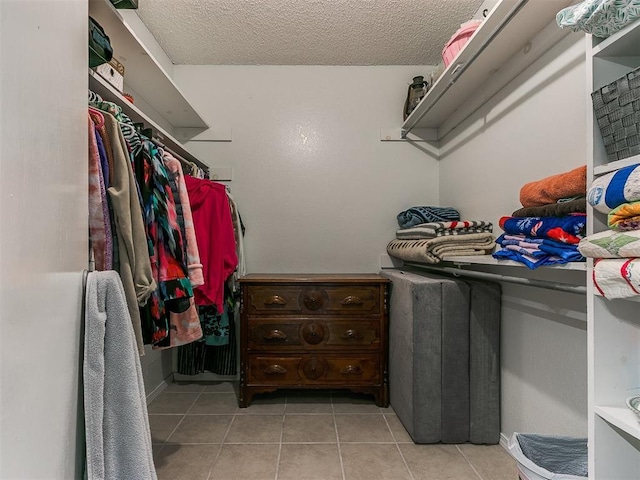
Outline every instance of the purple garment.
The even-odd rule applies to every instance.
[[[105,221],[104,223],[105,233],[105,270],[113,270],[113,236],[111,226],[111,217],[109,209],[108,200],[106,193],[106,189],[110,186],[108,161],[105,148],[98,130],[96,129],[96,138],[100,160],[101,167],[99,171],[100,177],[100,190],[102,202],[102,208]]]
[[[104,182],[106,188],[110,187],[110,183],[109,170],[108,160],[106,152],[103,141],[97,128],[96,129],[96,138],[100,159],[102,171]]]

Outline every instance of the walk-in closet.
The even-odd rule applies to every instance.
[[[522,480],[545,478],[640,480],[640,327],[635,246],[640,222],[640,11],[638,0],[408,0],[264,1],[198,0],[0,0],[0,479],[381,480]]]

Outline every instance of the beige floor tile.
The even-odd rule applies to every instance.
[[[385,414],[384,416],[390,428],[394,438],[396,442],[401,443],[413,443],[413,440],[396,414]]]
[[[394,441],[386,422],[381,414],[357,414],[353,415],[335,415],[339,442],[392,442]]]
[[[308,413],[313,414],[333,414],[333,407],[331,401],[331,396],[330,392],[318,391],[300,391],[296,392],[288,393],[285,414],[304,414]]]
[[[148,414],[182,414],[186,413],[198,397],[199,393],[175,393],[163,392],[148,405]]]
[[[327,442],[332,443],[337,443],[337,439],[334,419],[333,415],[307,415],[286,415],[284,423],[283,442],[300,443],[323,443]]]
[[[235,394],[227,393],[202,393],[197,400],[189,410],[188,414],[234,414],[238,409],[237,398]]]
[[[170,393],[200,393],[204,390],[204,386],[202,383],[190,382],[177,382],[169,385],[164,391]]]
[[[217,456],[221,446],[219,445],[165,445],[156,458],[156,471],[158,476],[158,480],[207,480],[212,466]]]
[[[500,445],[482,445],[465,444],[457,446],[462,452],[484,480],[512,480],[517,478],[516,466],[516,462],[510,454]]]
[[[334,412],[335,414],[370,413],[381,413],[380,409],[374,402],[373,396],[369,395],[357,394],[346,392],[337,392],[332,395],[332,400]]]
[[[230,381],[222,381],[220,382],[214,382],[203,384],[203,392],[208,393],[237,393],[237,383]]]
[[[167,443],[222,443],[229,429],[233,416],[231,415],[186,415],[178,427],[168,439]]]
[[[148,414],[152,440],[153,443],[164,443],[174,430],[183,418],[185,416],[181,414],[173,415],[168,415]]]
[[[286,395],[263,395],[259,396],[255,396],[247,408],[238,408],[237,414],[249,415],[254,414],[268,414],[281,415],[285,413]]]
[[[345,474],[345,480],[408,480],[411,478],[406,466],[395,444],[341,444],[340,448]],[[467,480],[467,477],[460,477],[456,480]]]
[[[216,463],[214,464],[212,472],[212,480],[273,480],[276,476],[276,471],[280,446],[268,444],[258,445],[254,444],[244,445],[229,445],[225,444],[222,449]]]
[[[280,455],[280,459],[277,480],[342,480],[343,478],[338,448],[336,444],[283,444]]]
[[[283,416],[279,415],[236,415],[232,424],[228,435],[224,443],[279,443],[281,440],[283,425]]]
[[[415,480],[481,480],[455,445],[445,445],[441,444],[425,445],[397,444],[398,445]]]

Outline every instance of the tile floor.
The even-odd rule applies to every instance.
[[[235,385],[227,382],[205,384],[172,384],[148,406],[158,480],[509,480],[517,480],[515,463],[501,446],[455,445],[415,445],[391,408],[382,409],[375,406],[372,397],[357,395],[346,392],[280,391],[264,395],[256,395],[248,409],[238,409]]]

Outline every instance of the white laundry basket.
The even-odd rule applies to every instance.
[[[516,459],[518,475],[520,480],[587,480],[587,438],[580,438],[514,433],[510,439],[508,447],[510,454]]]

